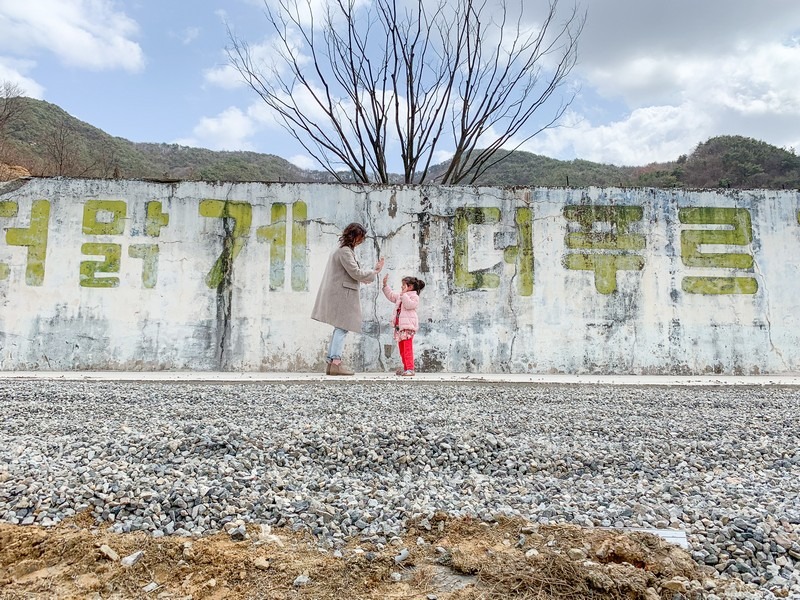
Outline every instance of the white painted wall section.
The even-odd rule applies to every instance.
[[[340,186],[336,185],[78,180],[54,178],[18,180],[0,185],[0,370],[83,370],[322,371],[330,328],[309,318],[328,253],[336,246],[341,229],[353,220],[365,224],[371,237],[356,252],[362,265],[371,265],[382,254],[393,287],[407,274],[426,280],[419,311],[421,329],[414,341],[418,370],[431,372],[618,374],[788,374],[800,372],[800,194],[796,191],[692,191],[644,189],[507,189],[423,186]],[[360,371],[392,371],[400,362],[390,326],[392,308],[374,284],[361,287],[365,333],[348,336],[345,359]]]

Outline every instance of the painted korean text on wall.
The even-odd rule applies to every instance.
[[[682,280],[682,291],[693,294],[756,294],[759,285],[752,273],[755,259],[749,249],[753,236],[749,210],[739,208],[711,207],[678,208],[680,231],[680,259],[686,268],[736,269],[739,275],[699,276],[687,274]],[[291,291],[308,292],[308,208],[305,202],[275,203],[270,206],[271,222],[253,227],[251,203],[214,199],[199,201],[198,212],[202,217],[220,220],[225,233],[220,255],[206,274],[205,281],[210,289],[221,285],[226,265],[234,264],[244,246],[252,240],[269,245],[269,290],[282,290],[285,275],[287,248],[287,219],[291,218],[290,281]],[[567,232],[564,238],[565,251],[561,262],[565,269],[591,272],[597,293],[607,295],[618,291],[617,276],[618,271],[641,271],[646,268],[643,252],[647,245],[642,206],[608,205],[571,205],[563,207],[563,216]],[[502,221],[499,207],[460,207],[453,214],[454,287],[458,290],[494,289],[500,285],[501,275],[498,268],[469,269],[470,227],[497,227]],[[45,274],[50,208],[49,200],[37,200],[32,203],[27,226],[6,227],[5,240],[8,245],[27,247],[26,285],[42,286]],[[516,266],[516,290],[521,297],[534,294],[534,208],[517,208],[514,213],[514,237],[497,236],[504,262]],[[144,288],[155,288],[158,280],[159,237],[162,229],[170,225],[170,215],[163,211],[162,202],[150,201],[143,206],[146,215],[144,230],[127,232],[134,237],[153,238],[149,243],[134,243],[127,246],[127,257],[142,261],[141,283]],[[80,286],[92,288],[117,288],[120,284],[119,273],[124,250],[122,242],[86,241],[81,246],[82,255],[103,259],[81,261],[78,281]],[[93,200],[84,201],[82,232],[87,238],[125,235],[129,204],[122,200]],[[12,221],[20,217],[18,202],[0,201],[0,217]],[[742,252],[705,251],[708,246],[742,246]],[[8,278],[9,266],[0,262],[0,279]]]

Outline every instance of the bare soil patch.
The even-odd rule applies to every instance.
[[[352,541],[343,549],[341,558],[321,549],[310,535],[249,525],[247,540],[235,541],[226,532],[196,539],[171,536],[156,538],[144,533],[117,534],[95,524],[87,513],[50,528],[0,524],[0,599],[42,598],[85,599],[116,598],[259,599],[472,600],[524,599],[528,600],[704,598],[703,588],[721,584],[712,569],[698,566],[686,551],[648,533],[586,529],[570,525],[534,526],[517,519],[503,519],[491,524],[468,518],[452,519],[442,515],[422,526],[412,525],[406,535],[381,548]],[[143,556],[132,566],[124,566],[125,558],[141,551]]]

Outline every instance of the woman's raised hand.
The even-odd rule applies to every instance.
[[[375,274],[379,273],[382,269],[384,265],[385,260],[384,257],[381,257],[376,264],[375,269]]]

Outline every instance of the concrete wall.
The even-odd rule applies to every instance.
[[[391,283],[398,288],[402,275],[417,275],[427,282],[419,311],[422,327],[414,343],[420,371],[614,373],[795,373],[800,371],[800,193],[793,191],[680,191],[645,189],[517,189],[414,187],[366,187],[300,184],[218,184],[96,180],[32,179],[0,184],[0,368],[4,370],[157,369],[321,371],[330,328],[308,318],[326,259],[344,225],[352,221],[364,222],[372,237],[356,251],[363,265],[372,266],[379,253],[386,257]],[[348,336],[345,359],[359,370],[383,371],[400,364],[389,326],[391,308],[376,284],[361,287],[365,334]]]

